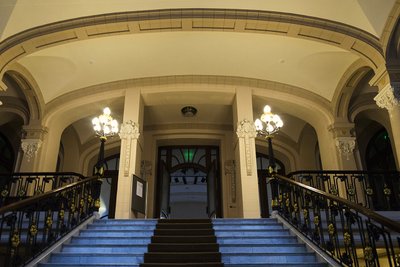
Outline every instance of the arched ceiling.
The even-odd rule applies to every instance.
[[[372,34],[379,38],[381,35],[389,14],[396,0],[337,0],[333,1],[329,0],[271,0],[267,1],[263,0],[226,0],[222,1],[210,0],[117,0],[110,1],[108,0],[71,0],[67,1],[61,0],[2,0],[0,4],[0,41],[17,33],[30,28],[55,22],[80,17],[109,13],[144,10],[149,10],[183,8],[216,8],[270,11],[296,14],[330,20],[356,27]]]
[[[20,59],[19,63],[31,72],[42,91],[45,103],[65,93],[98,84],[114,81],[138,78],[183,75],[210,75],[242,77],[274,81],[306,89],[327,99],[331,100],[338,82],[348,67],[359,58],[354,54],[334,46],[312,41],[281,36],[227,32],[171,32],[167,33],[151,33],[135,35],[122,35],[92,39],[56,46],[41,50]]]
[[[267,0],[226,0],[222,1],[208,0],[113,0],[0,0],[0,43],[6,52],[10,39],[21,34],[21,39],[12,44],[17,52],[11,51],[5,56],[20,64],[30,74],[41,91],[46,104],[65,94],[108,83],[145,78],[184,76],[203,76],[238,77],[273,82],[308,91],[331,102],[343,75],[356,60],[364,60],[366,65],[373,65],[381,49],[379,41],[396,0]],[[250,10],[276,12],[288,15],[283,22],[268,20],[269,13],[263,13],[263,19],[258,20],[253,13],[246,17],[231,18],[219,26],[225,15],[222,11],[215,23],[209,27],[208,23],[214,23],[209,16],[203,26],[202,17],[192,16],[189,29],[185,25],[186,14],[179,19],[181,29],[154,30],[160,22],[166,23],[165,14],[152,21],[135,21],[135,17],[122,22],[108,23],[109,17],[101,24],[98,18],[88,17],[87,26],[81,20],[75,30],[71,25],[79,18],[112,13],[171,9],[206,9],[213,10],[226,9],[234,13],[238,10]],[[220,123],[231,122],[231,111],[225,97],[215,100],[191,93],[171,99],[163,93],[158,96],[154,94],[144,95],[148,120],[157,123],[177,123],[184,122],[179,111],[181,107],[180,100],[184,98],[187,104],[199,104],[199,122]],[[287,130],[287,135],[296,142],[305,123],[294,117],[292,125],[297,125],[298,131]],[[211,117],[215,108],[220,109],[221,117]],[[71,20],[66,30],[63,23],[55,24],[64,20]],[[291,14],[297,15],[296,22],[291,24]],[[32,32],[32,36],[26,38],[22,31]],[[45,25],[48,27],[40,33],[41,28],[31,29]],[[244,22],[250,22],[251,26],[245,30]],[[301,24],[301,19],[307,19],[307,23]],[[90,137],[81,137],[82,143]],[[207,104],[198,99],[207,99]],[[292,120],[288,113],[285,119]],[[60,28],[52,31],[52,26]]]

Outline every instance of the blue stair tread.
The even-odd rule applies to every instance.
[[[326,263],[317,262],[297,263],[299,262],[290,263],[292,262],[288,262],[286,263],[265,263],[253,264],[255,263],[247,264],[240,264],[226,263],[225,262],[224,267],[287,267],[285,266],[294,267],[309,267],[307,266],[314,267],[326,267],[330,266]]]
[[[56,263],[41,263],[36,266],[41,267],[138,267],[141,265],[139,264],[132,265],[120,264],[101,264],[103,265],[86,263],[82,264],[78,264],[70,263],[72,264]]]

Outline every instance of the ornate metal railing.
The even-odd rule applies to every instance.
[[[44,193],[45,192],[53,190],[74,182],[82,180],[84,176],[80,174],[72,172],[40,172],[36,173],[14,173],[8,174],[4,173],[0,173],[0,207],[4,206],[23,199]]]
[[[374,210],[400,210],[400,172],[394,171],[378,172],[356,171],[296,171],[287,175],[294,180],[334,195],[344,197],[349,200]]]
[[[277,210],[282,217],[314,243],[341,264],[345,266],[400,266],[400,249],[399,245],[400,229],[400,224],[380,215],[372,210],[350,201],[282,176],[276,174],[271,180],[271,184],[274,189],[273,204],[273,209]]]
[[[22,266],[53,244],[85,220],[92,216],[93,212],[98,210],[100,203],[99,196],[100,198],[101,181],[96,177],[90,177],[54,190],[37,195],[0,208],[0,266],[12,267],[17,266]]]

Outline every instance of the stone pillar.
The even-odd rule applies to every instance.
[[[32,127],[34,126],[24,126],[23,129],[24,134],[21,140],[21,149],[22,155],[21,164],[18,172],[32,172],[39,171],[38,166],[39,160],[38,153],[42,146],[44,138],[47,132],[45,128],[38,126]]]
[[[121,143],[120,160],[118,180],[118,184],[115,217],[117,219],[121,219],[136,218],[135,214],[131,211],[132,187],[133,175],[141,176],[140,170],[142,148],[140,140],[140,137],[143,113],[143,104],[141,98],[140,90],[130,89],[126,91],[125,99],[123,123],[121,125],[120,133]]]
[[[252,97],[251,89],[243,88],[238,88],[236,92],[236,99],[234,108],[236,112],[234,120],[237,124],[236,132],[238,140],[235,150],[236,166],[237,180],[240,184],[238,193],[241,194],[241,205],[242,213],[244,218],[260,218],[260,209],[258,189],[258,182],[256,162],[255,143],[256,131],[253,120]]]
[[[353,135],[354,129],[354,124],[347,122],[336,122],[328,128],[332,135],[330,136],[333,138],[332,143],[335,144],[335,149],[334,154],[336,155],[338,167],[334,169],[341,170],[357,170],[356,159],[355,161],[354,150],[356,143],[356,139]],[[337,181],[338,183],[338,188],[332,188],[333,191],[337,190],[341,198],[347,198],[347,190],[358,190],[358,192],[362,192],[362,188],[358,185],[355,186],[358,188],[347,188],[344,182]]]
[[[391,83],[393,84],[388,84],[382,88],[374,99],[379,107],[387,109],[389,115],[391,127],[392,144],[394,155],[396,159],[397,164],[397,168],[400,169],[400,83]]]

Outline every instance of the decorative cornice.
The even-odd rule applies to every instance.
[[[21,147],[25,155],[28,162],[36,155],[38,151],[41,146],[42,142],[42,140],[38,139],[22,139],[21,142]]]
[[[252,161],[251,148],[250,146],[251,142],[250,140],[255,138],[257,135],[256,126],[255,128],[254,122],[245,119],[237,123],[238,124],[236,133],[239,138],[243,138],[244,139],[245,151],[245,155],[246,165],[247,175],[250,176],[252,175]]]
[[[336,137],[335,139],[335,143],[338,150],[340,154],[346,156],[346,159],[349,160],[349,157],[353,152],[355,148],[356,141],[356,137]]]
[[[374,100],[375,100],[377,105],[381,108],[386,108],[390,113],[394,107],[400,105],[400,84],[395,83],[397,84],[388,84],[375,96]]]

